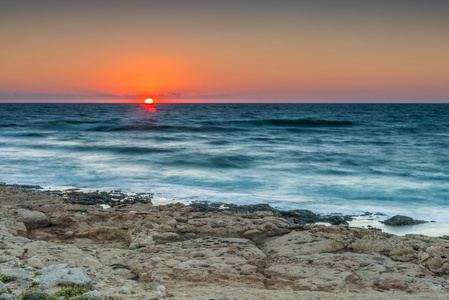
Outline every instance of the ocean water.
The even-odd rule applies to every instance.
[[[0,104],[0,182],[60,187],[73,186],[96,190],[120,189],[130,192],[154,192],[157,204],[176,201],[187,202],[198,200],[229,202],[240,204],[265,203],[284,209],[306,208],[321,213],[341,213],[380,212],[388,215],[403,214],[418,218],[443,222],[449,222],[449,105],[439,104],[156,104],[151,107],[139,104]]]

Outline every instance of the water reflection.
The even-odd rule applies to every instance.
[[[147,110],[152,113],[156,112],[156,108],[154,107],[154,103],[150,103],[150,104],[145,103],[144,105]]]

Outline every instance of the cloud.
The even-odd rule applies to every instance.
[[[184,99],[233,99],[239,97],[239,95],[235,94],[207,94],[203,95],[194,95],[182,97]]]
[[[71,94],[34,93],[0,93],[0,102],[55,102],[53,103],[62,102],[107,102],[125,102],[136,101],[148,97],[148,94],[134,94],[120,95],[104,93],[93,93]],[[215,100],[238,99],[240,95],[232,94],[195,94],[175,92],[164,92],[151,96],[156,99],[179,100]]]
[[[177,99],[181,97],[181,94],[177,92],[166,92],[164,93],[160,93],[156,95],[157,98],[168,99]]]
[[[208,99],[214,100],[212,99],[232,99],[237,98],[240,96],[236,94],[194,94],[175,92],[163,92],[165,93],[160,93],[155,96],[155,98],[164,99],[188,99],[190,100],[195,99],[199,99],[203,100]]]
[[[165,102],[179,103],[188,102],[213,103],[236,103],[240,102],[281,103],[449,103],[449,98],[447,94],[435,92],[431,94],[415,91],[413,95],[390,92],[384,93],[378,91],[354,92],[349,92],[318,91],[306,93],[293,93],[279,94],[266,92],[262,93],[220,94],[197,94],[189,92],[166,92],[155,94],[131,94],[121,95],[105,93],[86,92],[75,94],[29,93],[0,93],[0,103],[122,103],[132,103],[139,102],[150,96],[158,101]]]
[[[40,93],[0,93],[0,102],[66,102],[81,102],[104,101],[117,101],[143,98],[143,95],[119,95],[104,93],[78,94],[62,94]]]

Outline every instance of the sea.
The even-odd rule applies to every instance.
[[[317,213],[361,214],[367,212],[391,215],[401,214],[425,220],[449,223],[449,105],[441,104],[160,104],[4,104],[0,106],[0,182],[38,185],[55,189],[76,187],[88,190],[121,190],[125,192],[154,192],[154,203],[205,201],[242,204],[267,203],[279,209],[309,209]]]

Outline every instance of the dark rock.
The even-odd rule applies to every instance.
[[[37,192],[43,189],[42,188],[42,187],[38,185],[27,185],[11,184],[7,184],[3,182],[0,182],[0,186],[4,186],[10,188],[16,188],[21,190],[22,191],[31,193],[32,192]]]
[[[104,204],[111,206],[141,203],[150,203],[153,197],[153,193],[144,193],[128,194],[118,190],[107,192],[102,192],[98,191],[92,192],[82,192],[77,188],[68,189],[63,191],[57,190],[43,190],[42,186],[27,185],[7,184],[3,182],[0,182],[0,186],[4,186],[8,188],[17,188],[24,192],[29,193],[37,192],[49,195],[58,195],[63,197],[71,204],[91,205]]]
[[[243,205],[220,203],[212,203],[205,201],[197,201],[189,205],[199,212],[227,211],[241,213],[252,213],[258,211],[268,211],[276,213],[287,219],[293,224],[297,224],[302,225],[319,222],[325,222],[334,225],[339,225],[341,224],[348,225],[348,221],[352,221],[353,217],[349,215],[341,216],[343,215],[331,215],[321,216],[307,209],[302,209],[286,211],[278,210],[267,204]]]
[[[396,215],[384,221],[381,221],[383,224],[391,226],[400,226],[413,225],[426,223],[425,221],[421,220],[416,220],[406,216]]]
[[[222,211],[224,210],[233,212],[244,213],[252,213],[258,211],[266,211],[277,212],[278,210],[274,208],[267,204],[243,205],[230,204],[222,203],[212,203],[205,201],[198,201],[193,203],[189,205],[199,212],[205,212]]]
[[[318,214],[316,214],[309,210],[305,209],[298,209],[300,210],[280,211],[281,216],[282,216],[289,219],[295,223],[295,224],[299,224],[304,225],[308,223],[314,223],[319,221],[320,217]]]
[[[133,195],[129,195],[120,191],[102,192],[97,191],[93,192],[83,192],[68,190],[63,193],[63,195],[69,202],[73,204],[90,205],[105,204],[111,206],[140,203],[150,203],[153,196],[153,194],[149,193],[140,193]]]
[[[326,222],[331,224],[332,225],[339,225],[343,224],[345,225],[349,225],[346,219],[346,217],[348,217],[351,219],[353,219],[349,216],[345,216],[345,217],[341,216],[322,216],[324,217],[320,217],[319,221],[322,222]]]
[[[367,226],[367,227],[369,230],[380,231],[382,230],[379,228],[374,227],[370,225]]]
[[[386,216],[386,214],[378,212],[373,215],[380,216]]]

